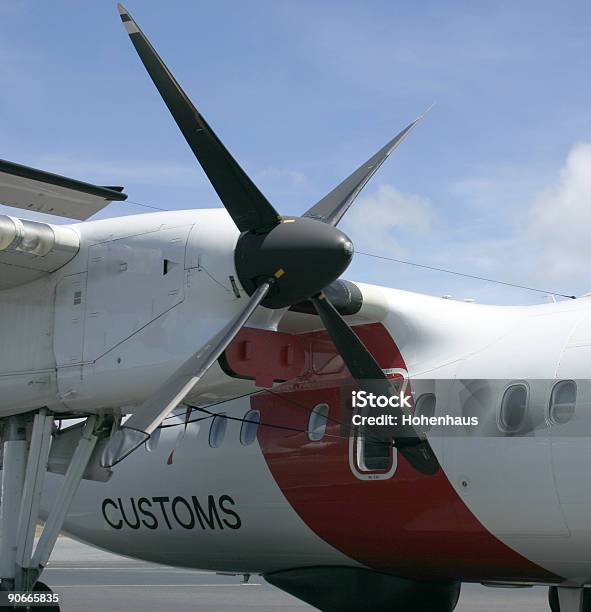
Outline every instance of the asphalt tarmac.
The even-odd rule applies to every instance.
[[[59,540],[42,580],[62,595],[61,611],[66,612],[167,612],[193,612],[280,611],[284,612],[309,611],[313,608],[269,585],[261,577],[253,576],[247,584],[241,584],[239,577],[222,576],[206,572],[177,569],[140,562],[97,550],[62,536]],[[526,589],[499,589],[467,584],[462,587],[462,594],[456,612],[542,612],[549,610],[545,588],[538,587]]]

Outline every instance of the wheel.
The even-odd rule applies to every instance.
[[[41,606],[36,606],[30,609],[36,612],[60,612],[60,608],[59,604],[48,604]],[[53,593],[52,589],[43,582],[37,581],[33,588],[33,592]]]
[[[548,593],[548,600],[551,612],[561,612],[559,603],[557,586],[550,586]],[[583,596],[583,604],[581,612],[591,612],[591,589],[585,588]]]

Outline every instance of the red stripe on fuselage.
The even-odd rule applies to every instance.
[[[305,377],[285,384],[271,392],[252,397],[252,407],[261,411],[261,426],[258,431],[258,439],[270,471],[292,507],[317,535],[352,559],[376,570],[414,578],[461,579],[467,581],[557,581],[558,577],[538,566],[497,539],[473,515],[453,488],[443,470],[430,477],[416,472],[399,454],[397,470],[392,478],[385,480],[360,480],[352,473],[349,463],[349,439],[343,436],[339,424],[343,416],[341,390],[347,371],[338,372],[339,356],[325,333],[316,333],[297,336],[307,354]],[[380,323],[355,327],[356,332],[383,368],[406,368],[403,358],[388,332]],[[310,411],[316,405],[324,402],[330,406],[329,424],[322,441],[310,441],[306,433]],[[313,367],[314,362],[328,364],[329,374],[320,374],[321,367]],[[286,428],[265,427],[265,423]]]

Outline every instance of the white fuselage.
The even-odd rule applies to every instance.
[[[487,531],[510,548],[547,571],[576,582],[591,582],[591,445],[587,436],[591,421],[591,388],[587,382],[591,359],[591,300],[583,299],[529,307],[499,307],[465,303],[361,284],[364,301],[361,311],[348,319],[351,324],[381,323],[400,352],[417,393],[422,383],[437,395],[437,414],[464,414],[467,400],[480,419],[480,427],[461,436],[449,436],[433,430],[430,439],[452,489]],[[72,225],[80,237],[80,253],[60,270],[28,284],[0,291],[0,414],[7,415],[46,406],[57,413],[130,412],[155,391],[170,374],[239,310],[245,296],[236,277],[232,253],[239,233],[222,209],[143,215]],[[74,535],[109,550],[165,563],[220,570],[261,572],[310,565],[358,563],[306,523],[299,509],[292,507],[258,443],[247,446],[240,444],[240,421],[229,421],[223,446],[212,449],[208,441],[209,420],[191,424],[170,465],[165,462],[182,427],[166,429],[155,451],[139,450],[117,467],[109,483],[82,482],[65,526]],[[528,418],[533,425],[525,435],[513,436],[499,430],[499,408],[505,387],[516,380],[528,386]],[[257,390],[253,381],[229,377],[216,364],[194,396],[196,403],[211,404]],[[259,308],[249,327],[295,333],[322,329],[317,317]],[[575,417],[564,425],[551,425],[546,412],[555,380],[577,380],[578,389]],[[241,419],[250,408],[249,398],[225,402],[223,412]],[[47,496],[53,495],[61,476],[49,477]],[[210,521],[200,524],[193,496]],[[139,499],[147,514],[137,515]]]

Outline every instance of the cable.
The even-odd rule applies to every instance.
[[[356,251],[357,254],[398,263],[445,273],[474,279],[498,284],[527,290],[548,295],[554,295],[570,299],[576,299],[575,295],[568,295],[560,293],[527,286],[469,274],[413,262],[398,259],[360,251]]]
[[[172,427],[185,426],[192,423],[206,420],[217,417],[223,418],[234,421],[245,423],[253,423],[253,421],[243,418],[231,416],[225,414],[212,412],[204,408],[193,407],[193,410],[207,414],[208,416],[190,420],[185,422],[175,424],[161,425],[160,428],[168,428]],[[308,429],[303,429],[270,423],[267,423],[260,421],[257,426],[267,427],[275,429],[279,429],[299,433],[310,433]],[[346,436],[335,434],[325,433],[324,435],[331,438],[336,438],[345,440],[350,439]],[[380,445],[395,446],[391,443],[387,443],[382,439],[376,439],[372,441],[375,445],[382,444]]]
[[[379,259],[430,270],[482,281],[522,289],[547,295],[554,295],[570,299],[578,299],[573,295],[569,295],[548,290],[544,290],[528,286],[470,274],[404,260],[394,258],[361,251],[356,251],[357,254]],[[170,210],[152,205],[146,204],[131,200],[126,200],[126,202],[155,210],[170,212]],[[208,275],[210,274],[205,270]]]
[[[215,402],[204,407],[205,409],[209,408],[226,403],[240,399],[253,396],[262,393],[269,391],[265,387],[257,390],[250,392],[217,402]],[[177,412],[175,413],[174,411],[163,420],[163,422],[169,419],[175,418],[179,418],[179,415],[184,415],[185,411],[183,409],[182,413]],[[199,408],[191,405],[190,407],[196,410]],[[176,424],[172,426],[179,425]]]
[[[309,410],[309,407],[302,404],[288,397],[280,391],[276,391],[272,389],[267,389],[267,393],[268,392],[276,397],[278,397],[282,400],[304,410]],[[343,426],[342,422],[335,418],[327,415],[327,420],[332,422],[337,425]]]
[[[138,202],[133,200],[128,199],[123,202],[155,210],[167,212],[172,212],[168,209],[162,208],[155,206]]]
[[[286,396],[279,387],[278,389],[267,388],[263,388],[234,397],[200,407],[189,405],[193,410],[207,410],[207,409],[240,399],[253,397],[255,395],[263,393],[269,393],[295,406],[304,410],[309,410],[309,406],[306,406]],[[343,427],[343,423],[334,417],[327,416],[327,420],[332,422]],[[164,421],[173,418],[179,418],[180,413],[172,413],[165,418]],[[181,425],[184,423],[178,423],[169,426],[176,426]],[[165,425],[167,428],[169,425]]]
[[[199,422],[217,416],[230,420],[242,422],[251,422],[244,418],[235,417],[208,410],[210,408],[239,399],[250,397],[262,393],[269,393],[276,396],[298,408],[309,411],[309,406],[300,403],[288,397],[280,391],[267,388],[263,388],[246,394],[211,404],[205,407],[201,407],[189,405],[190,409],[207,414],[209,416],[187,420],[181,422],[162,425],[159,427],[166,428],[184,426],[194,422]],[[386,442],[376,427],[366,425],[363,430],[374,434],[364,436],[367,441],[371,441],[375,445],[379,445],[394,446],[393,442]],[[267,427],[308,434],[310,430],[268,423],[260,422],[259,424]],[[343,427],[343,422],[333,417],[327,416],[327,420],[336,425]],[[337,435],[333,434],[325,434],[331,437],[348,440],[350,436]],[[180,413],[168,415],[164,420],[172,418],[181,418]]]
[[[232,292],[232,289],[231,289],[227,287],[221,282],[214,277],[203,265],[199,263],[197,269],[199,271],[203,271],[209,278],[220,286],[227,292]]]

